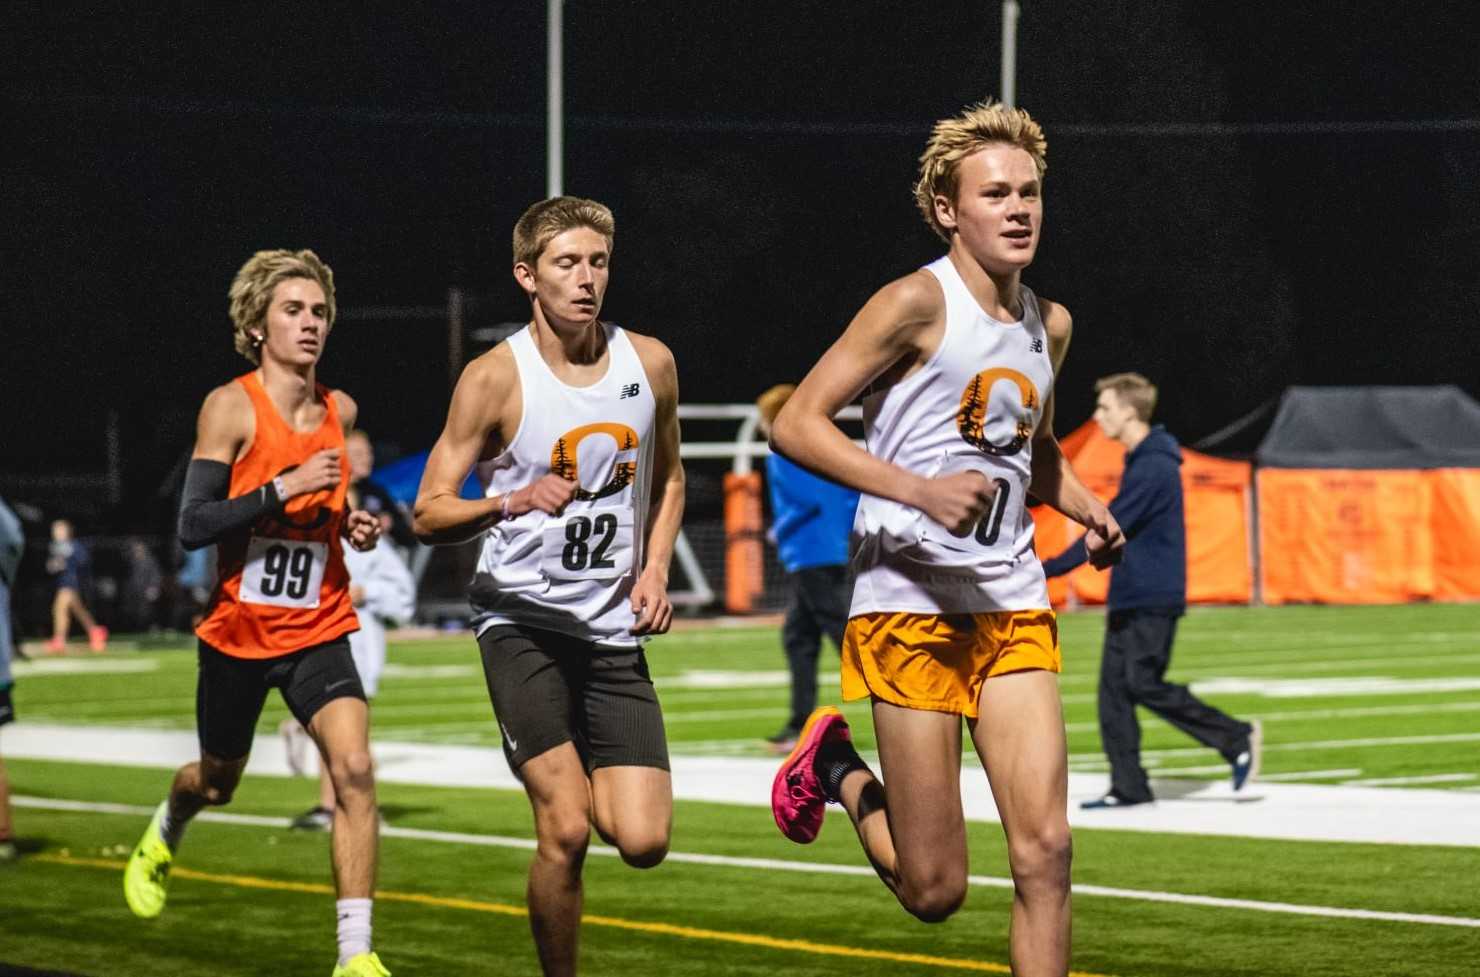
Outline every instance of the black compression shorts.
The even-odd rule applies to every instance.
[[[201,639],[198,643],[197,729],[202,751],[222,760],[241,759],[249,754],[257,722],[270,689],[277,687],[295,718],[306,728],[318,711],[334,699],[343,697],[366,698],[346,637],[271,659],[245,659],[225,654]]]
[[[641,649],[615,649],[553,632],[510,625],[496,625],[483,632],[478,639],[489,693],[502,734],[505,755],[516,774],[526,761],[566,742],[573,742],[588,772],[604,766],[643,766],[669,770],[668,751],[660,706]]]

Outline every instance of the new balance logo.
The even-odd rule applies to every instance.
[[[619,399],[625,399],[637,396],[640,391],[640,384],[636,383],[622,385]]]
[[[1034,338],[1029,346],[1032,353],[1039,353],[1043,352],[1043,341],[1039,338]]]

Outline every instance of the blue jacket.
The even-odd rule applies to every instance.
[[[1107,605],[1110,610],[1157,608],[1182,609],[1186,602],[1186,549],[1182,483],[1180,478],[1181,450],[1177,440],[1158,424],[1137,447],[1126,455],[1119,491],[1108,507],[1127,538],[1122,562],[1112,570]],[[1051,577],[1067,573],[1087,561],[1083,536],[1057,557],[1044,562],[1045,573]]]
[[[783,567],[790,572],[816,566],[843,565],[848,562],[849,537],[859,496],[857,492],[816,476],[780,455],[773,453],[766,459],[766,472],[773,512],[773,531]]]

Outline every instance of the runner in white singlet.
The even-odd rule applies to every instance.
[[[871,700],[883,782],[857,756],[843,715],[832,706],[816,710],[773,784],[773,813],[784,834],[805,844],[821,829],[825,802],[840,802],[854,823],[868,858],[904,907],[923,921],[943,920],[961,905],[967,886],[967,847],[959,784],[963,717],[997,800],[1015,884],[1010,950],[1014,975],[1063,977],[1068,971],[1070,838],[1066,812],[1067,758],[1056,676],[1060,666],[1057,632],[1025,505],[1030,494],[1085,526],[1092,560],[1101,565],[1116,560],[1124,541],[1112,517],[1075,476],[1052,435],[1052,383],[1069,343],[1070,317],[1063,307],[1033,295],[1019,280],[1034,256],[1041,224],[1045,142],[1040,127],[1023,111],[987,103],[937,123],[923,157],[915,195],[924,218],[950,248],[945,257],[884,287],[872,297],[800,386],[773,426],[772,445],[797,463],[863,493],[854,526],[853,565],[856,581],[843,655],[842,697]],[[863,395],[867,450],[856,447],[830,418]]]
[[[430,455],[415,507],[415,531],[427,543],[458,543],[484,533],[479,565],[469,592],[485,675],[509,763],[523,782],[534,810],[537,844],[529,874],[528,903],[536,951],[546,977],[575,974],[582,899],[581,871],[592,827],[634,867],[653,867],[666,856],[672,816],[672,793],[662,716],[639,642],[670,627],[667,577],[684,505],[684,475],[679,458],[676,368],[666,345],[597,319],[607,285],[614,227],[611,211],[594,201],[562,197],[535,203],[515,224],[514,276],[533,304],[530,326],[468,365],[455,390],[445,429]],[[482,499],[461,500],[458,488],[475,467],[486,489]]]

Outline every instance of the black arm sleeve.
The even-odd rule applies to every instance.
[[[278,509],[281,503],[271,481],[237,498],[228,499],[231,466],[221,462],[204,459],[192,459],[188,465],[178,524],[178,534],[184,549],[193,550],[215,543],[227,534],[249,526],[260,516]]]

